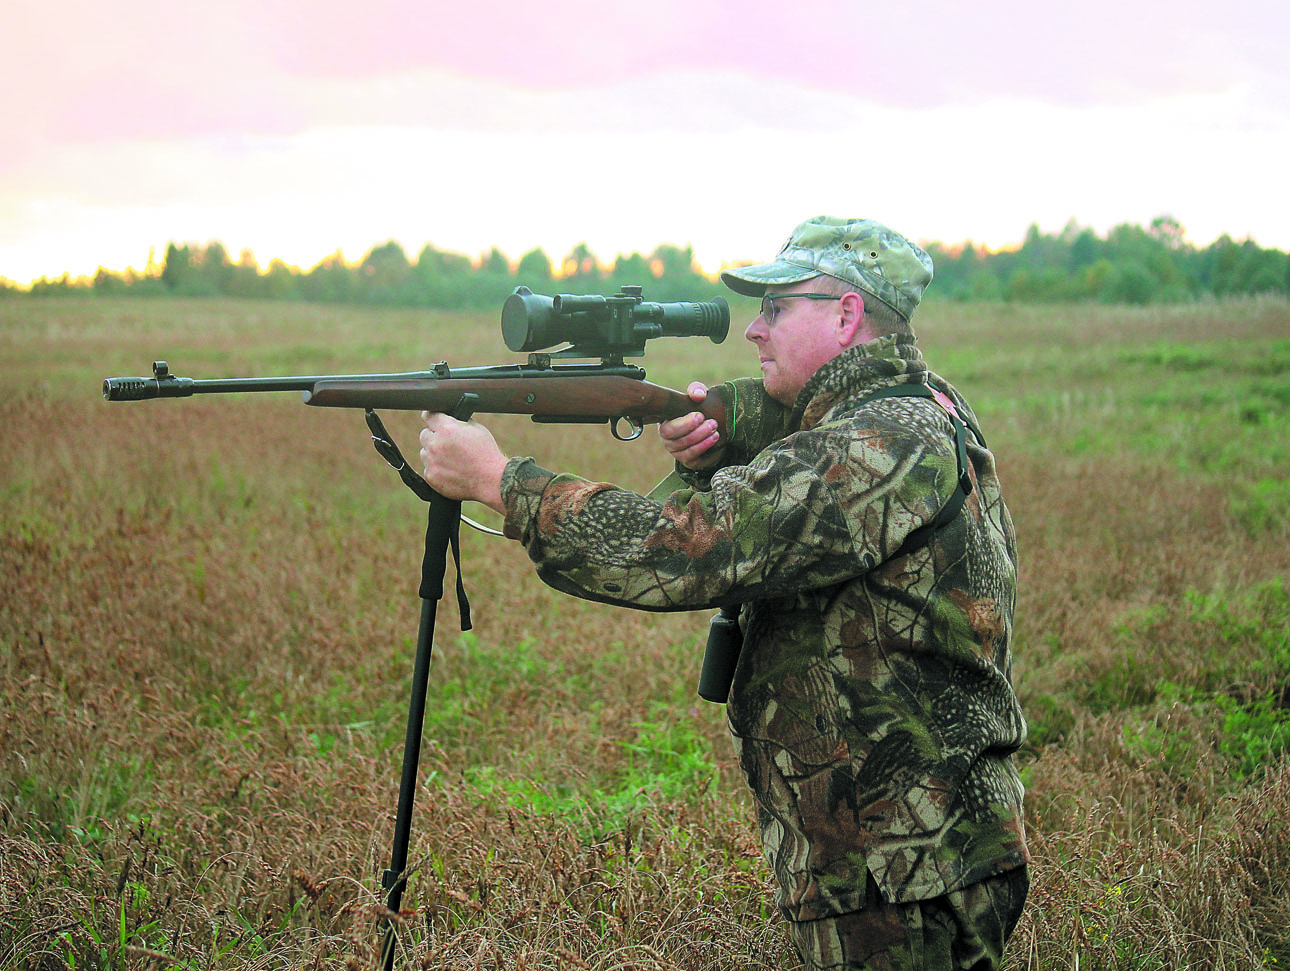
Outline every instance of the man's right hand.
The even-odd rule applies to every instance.
[[[715,421],[696,411],[659,424],[659,435],[665,448],[674,459],[685,467],[696,471],[711,468],[719,464],[725,445],[720,439]],[[708,389],[702,383],[694,382],[687,389],[689,397],[698,404],[705,399]]]

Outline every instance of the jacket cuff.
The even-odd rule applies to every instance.
[[[506,537],[526,543],[532,531],[532,525],[536,519],[546,487],[554,477],[553,473],[537,465],[533,457],[511,457],[504,469],[501,481],[501,494],[506,510],[503,532]]]

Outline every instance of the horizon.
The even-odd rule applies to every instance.
[[[307,269],[339,251],[349,263],[388,239],[414,254],[425,244],[475,259],[495,246],[511,259],[539,247],[555,261],[581,242],[604,260],[666,244],[691,247],[702,269],[768,259],[795,224],[819,213],[878,219],[915,240],[979,244],[997,252],[1020,245],[1030,224],[1051,235],[1072,221],[1097,233],[1171,214],[1200,248],[1224,235],[1290,251],[1290,201],[1281,190],[1281,160],[1290,154],[1290,80],[1278,40],[1290,34],[1290,11],[1270,0],[1238,0],[1236,15],[1216,20],[1200,6],[1175,5],[1161,18],[1155,0],[1093,0],[1077,10],[1034,8],[1014,0],[991,0],[967,10],[947,0],[928,0],[914,30],[906,13],[839,0],[805,0],[791,12],[766,2],[661,0],[646,12],[571,0],[536,8],[513,2],[463,9],[398,0],[374,0],[360,17],[327,0],[159,10],[141,0],[106,8],[81,0],[19,6],[0,46],[0,74],[10,91],[0,128],[0,275],[18,284],[139,267],[150,249],[218,241],[230,252]]]
[[[264,274],[273,263],[282,263],[292,273],[307,274],[340,253],[346,268],[357,268],[373,250],[392,242],[398,244],[411,264],[415,264],[422,249],[428,246],[440,252],[468,258],[476,269],[496,248],[507,260],[512,274],[522,256],[533,250],[541,249],[550,260],[553,278],[559,279],[572,274],[566,272],[563,257],[567,254],[554,254],[537,245],[518,253],[507,252],[498,247],[490,247],[477,254],[456,251],[427,240],[411,247],[398,240],[388,238],[373,242],[355,256],[336,250],[307,265],[294,264],[277,256],[264,257],[247,248],[237,252],[219,240],[169,240],[163,245],[150,247],[143,264],[131,263],[121,267],[97,266],[89,272],[75,273],[71,271],[38,277],[27,281],[15,280],[0,273],[0,281],[27,291],[39,283],[67,279],[73,283],[89,283],[101,270],[122,277],[132,274],[140,278],[148,276],[150,268],[158,275],[165,264],[166,253],[169,246],[204,248],[217,244],[224,248],[230,264],[239,265],[248,252],[258,273]],[[987,256],[1016,252],[1024,243],[1025,231],[1018,240],[998,247],[991,247],[970,238],[958,241],[934,240],[914,240],[919,246],[941,246],[956,255],[969,245]],[[608,255],[599,251],[590,241],[582,240],[574,246],[584,244],[602,268],[611,269],[618,258],[636,255],[647,257],[659,247],[671,245],[684,250],[686,245],[661,241],[645,249]],[[726,260],[711,268],[696,261],[696,265],[705,276],[715,279],[723,269],[771,259],[773,253],[758,260]],[[1190,239],[1184,232],[1183,242],[1201,251],[1226,236],[1238,244],[1257,241],[1224,233],[1202,244]],[[1081,230],[1093,228],[1075,224]],[[1049,236],[1062,231],[1047,232],[1040,229]],[[1099,238],[1105,238],[1106,233],[1098,233]]]

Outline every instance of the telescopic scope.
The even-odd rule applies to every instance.
[[[728,334],[730,319],[728,303],[720,297],[704,302],[645,302],[639,286],[625,287],[614,296],[561,294],[553,297],[536,294],[521,285],[506,299],[502,312],[502,330],[505,343],[514,352],[532,352],[567,343],[574,346],[559,354],[570,356],[643,354],[645,340],[667,336],[704,336],[719,344]]]

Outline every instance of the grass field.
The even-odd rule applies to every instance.
[[[415,631],[424,510],[372,450],[360,413],[304,408],[295,393],[109,404],[98,393],[104,375],[145,374],[155,358],[192,377],[393,370],[508,360],[494,317],[268,303],[20,298],[0,302],[0,914],[0,968],[373,968],[392,832]],[[1032,732],[1021,758],[1035,867],[1032,898],[1008,960],[1012,969],[1247,969],[1290,964],[1290,304],[1268,300],[1152,309],[929,304],[918,326],[927,360],[973,400],[1002,469],[1023,556],[1015,676]],[[720,709],[695,697],[707,614],[643,615],[564,598],[539,584],[518,545],[466,531],[462,552],[476,629],[461,635],[451,595],[440,609],[400,952],[401,966],[435,968],[739,969],[793,967]],[[499,417],[489,421],[504,448],[551,466],[645,490],[668,470],[654,436],[620,445],[602,428],[551,428]],[[737,337],[718,348],[705,341],[655,341],[646,362],[652,381],[673,386],[749,373],[755,360]],[[406,452],[415,452],[415,416],[386,415]]]

